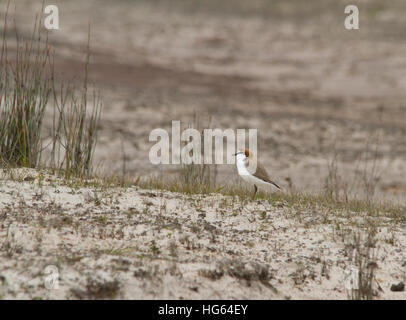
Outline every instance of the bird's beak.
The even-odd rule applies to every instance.
[[[234,156],[235,156],[239,153],[235,153]]]

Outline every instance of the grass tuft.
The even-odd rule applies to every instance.
[[[85,67],[85,76],[82,89],[76,89],[74,85],[66,82],[56,83],[54,65],[54,55],[51,46],[48,41],[48,31],[40,29],[41,19],[36,20],[32,34],[29,38],[25,39],[15,32],[15,38],[11,41],[7,38],[9,2],[5,11],[0,60],[0,166],[4,168],[9,167],[24,167],[37,168],[47,164],[43,154],[50,145],[50,168],[64,173],[66,179],[76,176],[87,177],[93,173],[92,161],[97,142],[97,129],[100,118],[102,105],[99,95],[94,91],[90,100],[88,89],[88,69],[90,57],[90,27],[87,48],[87,57]],[[53,124],[50,142],[44,147],[43,121],[48,108],[52,108],[53,114]]]

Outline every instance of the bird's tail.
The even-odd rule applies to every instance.
[[[273,181],[269,181],[270,183],[280,190],[282,190],[282,188],[274,182]]]

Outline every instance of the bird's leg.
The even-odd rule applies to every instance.
[[[258,189],[256,185],[254,185],[254,190],[253,199],[254,199]]]

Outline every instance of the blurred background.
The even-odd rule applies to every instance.
[[[104,106],[101,118],[99,140],[94,160],[100,171],[108,174],[125,171],[136,176],[148,176],[156,174],[175,175],[178,169],[172,166],[153,166],[148,159],[149,148],[154,144],[148,141],[149,133],[156,128],[171,129],[171,120],[179,120],[185,124],[192,122],[195,114],[199,114],[203,128],[210,119],[212,128],[257,128],[259,157],[275,180],[284,187],[309,192],[318,192],[332,187],[341,192],[406,203],[406,1],[356,0],[351,1],[327,0],[138,0],[86,0],[53,0],[51,4],[58,5],[60,30],[50,31],[49,38],[55,49],[55,65],[58,78],[82,82],[89,26],[91,37],[91,63],[89,69],[89,79],[101,92]],[[42,0],[11,0],[10,14],[20,34],[29,35],[42,6]],[[344,7],[349,4],[357,5],[360,13],[360,30],[346,30]],[[235,166],[222,165],[217,168],[219,185],[224,182],[239,183]],[[4,12],[7,1],[1,0],[0,12]],[[11,29],[6,36],[12,38],[14,34]]]

